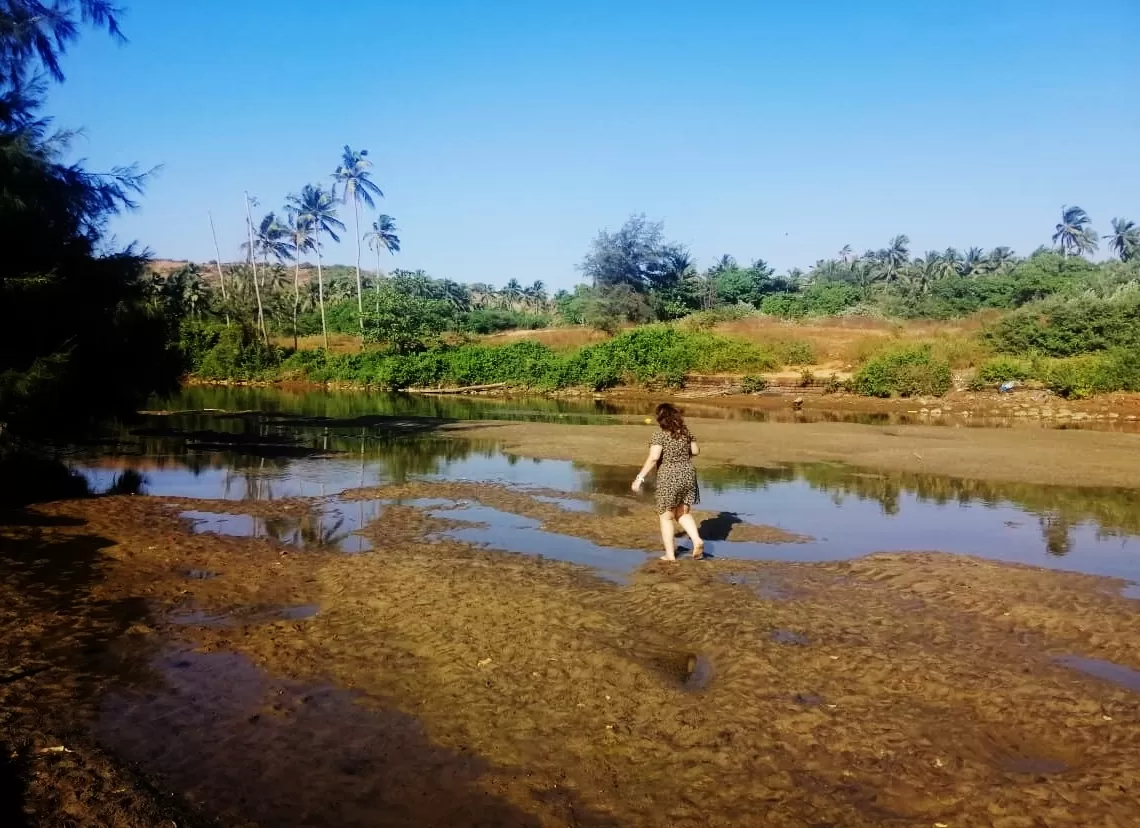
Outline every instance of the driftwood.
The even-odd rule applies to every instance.
[[[492,384],[476,385],[462,387],[450,388],[412,388],[404,389],[406,393],[411,393],[429,395],[455,395],[478,392],[502,389],[508,387],[508,383],[496,383]]]

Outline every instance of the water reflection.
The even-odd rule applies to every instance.
[[[960,479],[930,474],[871,472],[834,464],[818,463],[765,468],[724,466],[701,468],[703,508],[722,515],[724,521],[744,519],[816,538],[812,543],[789,546],[723,541],[712,551],[723,556],[817,560],[837,559],[879,551],[944,550],[1140,580],[1140,490],[1063,487]],[[495,444],[435,436],[419,421],[342,426],[312,419],[205,415],[199,412],[152,418],[140,430],[119,432],[113,445],[89,448],[73,456],[73,467],[102,492],[124,481],[148,494],[237,501],[332,496],[351,488],[416,480],[491,481],[514,487],[539,487],[570,492],[599,492],[627,496],[634,469],[526,459],[503,454]],[[284,522],[263,521],[254,531],[303,545],[336,522],[337,516],[321,530]],[[260,400],[260,392],[229,390],[233,393]],[[348,394],[351,412],[360,401]],[[331,533],[351,532],[336,524]],[[237,435],[228,444],[220,435]],[[630,498],[630,508],[643,506]]]
[[[301,549],[334,549],[344,552],[357,553],[370,550],[373,546],[368,539],[355,533],[379,517],[383,507],[379,501],[358,500],[349,502],[334,501],[317,508],[296,514],[286,514],[264,517],[242,514],[217,513],[192,510],[181,512],[180,516],[191,521],[195,533],[210,533],[249,538],[266,538]]]

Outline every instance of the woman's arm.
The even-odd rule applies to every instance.
[[[635,491],[639,491],[647,475],[655,468],[662,453],[662,446],[658,445],[651,445],[647,459],[643,465],[631,487]]]
[[[691,456],[696,456],[700,453],[698,444],[696,440],[692,439],[690,442],[690,452]]]

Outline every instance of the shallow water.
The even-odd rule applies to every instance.
[[[1058,664],[1080,671],[1097,678],[1114,683],[1130,690],[1140,692],[1140,671],[1135,670],[1106,660],[1077,656],[1065,656],[1057,659]]]
[[[189,520],[195,533],[209,533],[248,538],[266,538],[301,549],[334,549],[344,552],[357,553],[372,550],[372,543],[365,537],[356,533],[380,516],[382,504],[377,501],[358,500],[349,502],[333,500],[311,510],[294,515],[283,515],[267,518],[243,514],[220,513],[192,510],[180,511],[180,517]]]
[[[569,510],[582,510],[582,520],[600,520],[621,509],[644,509],[650,522],[650,496],[634,497],[627,488],[636,469],[521,458],[502,453],[495,444],[434,436],[429,425],[414,422],[398,431],[366,419],[374,414],[468,413],[481,405],[500,416],[505,405],[520,416],[559,417],[574,403],[544,400],[523,411],[521,402],[342,394],[288,396],[259,390],[191,389],[181,402],[221,395],[215,402],[261,406],[271,417],[192,413],[150,417],[139,433],[118,432],[115,443],[77,452],[72,465],[97,490],[107,490],[130,469],[142,494],[237,501],[308,497],[326,497],[310,527],[287,519],[266,520],[244,516],[237,502],[231,516],[201,515],[198,530],[268,537],[301,546],[336,546],[347,551],[364,551],[368,541],[353,532],[377,517],[379,506],[340,501],[334,496],[352,488],[413,481],[478,481],[536,490],[535,497]],[[710,539],[709,551],[718,557],[799,561],[841,560],[881,551],[945,551],[1140,581],[1140,489],[1073,488],[963,480],[930,474],[871,472],[823,462],[768,469],[745,467],[701,467],[702,509],[718,513],[704,528]],[[514,552],[542,554],[595,567],[612,577],[644,563],[645,553],[599,547],[577,538],[543,532],[527,518],[472,506],[468,515],[481,514],[487,526],[458,530],[452,536]],[[733,523],[767,524],[813,539],[800,545],[725,541]],[[579,494],[600,493],[624,497],[626,507],[551,496],[549,489]],[[1137,598],[1140,586],[1130,585],[1124,594]],[[331,425],[312,416],[341,416]],[[365,417],[346,426],[343,417]]]

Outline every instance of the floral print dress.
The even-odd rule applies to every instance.
[[[700,502],[699,488],[693,463],[690,444],[695,439],[687,433],[678,438],[662,430],[658,430],[652,435],[651,444],[663,448],[657,472],[656,483],[656,505],[658,514],[669,512],[683,505],[692,506]]]

